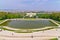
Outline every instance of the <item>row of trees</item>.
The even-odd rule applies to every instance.
[[[15,13],[7,12],[9,13],[5,12],[0,12],[0,20],[7,19],[19,18],[23,18],[26,14],[27,13]],[[37,15],[39,19],[40,18],[52,19],[60,21],[60,12],[53,12],[50,14],[47,13],[43,14],[41,13],[36,15],[36,16],[32,17],[35,18],[36,18],[36,17]],[[30,17],[26,17],[24,18],[28,18]]]
[[[41,18],[53,19],[54,20],[60,21],[60,12],[56,12],[58,13],[54,12],[50,14],[46,13],[47,14],[37,14],[38,17]]]
[[[7,19],[18,18],[23,18],[24,15],[25,17],[25,13],[13,13],[7,12],[9,13],[5,12],[0,12],[0,20]]]

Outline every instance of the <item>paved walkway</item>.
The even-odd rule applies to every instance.
[[[16,33],[8,31],[0,31],[0,40],[47,40],[58,36],[59,35],[60,35],[57,30],[56,32],[56,30],[57,29],[51,29],[53,30],[48,30],[43,32],[43,31],[36,32],[32,33]]]
[[[59,30],[57,32],[57,36],[58,40],[60,40],[60,28],[56,30]]]

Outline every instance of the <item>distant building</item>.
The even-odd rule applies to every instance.
[[[36,16],[36,13],[26,13],[26,17],[27,16],[31,17]]]

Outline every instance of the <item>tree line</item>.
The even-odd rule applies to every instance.
[[[51,14],[45,13],[47,14],[37,14],[38,18],[42,18],[51,19],[55,20],[60,21],[60,12],[52,12]]]
[[[25,13],[17,13],[5,12],[0,12],[0,20],[8,19],[19,18],[23,18],[24,15],[25,17]]]
[[[24,18],[22,17],[26,18],[30,18],[28,17],[23,17],[27,14],[25,13],[17,13],[5,12],[0,12],[0,20],[8,19],[19,18]],[[50,14],[46,13],[44,14],[40,13],[36,13],[38,14],[32,18],[36,18],[37,15],[39,19],[40,18],[53,19],[59,21],[60,21],[60,12],[53,12]]]

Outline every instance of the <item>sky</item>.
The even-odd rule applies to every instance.
[[[0,10],[4,10],[5,9],[10,10],[8,9],[15,10],[33,10],[46,11],[60,11],[60,0],[0,0]]]

